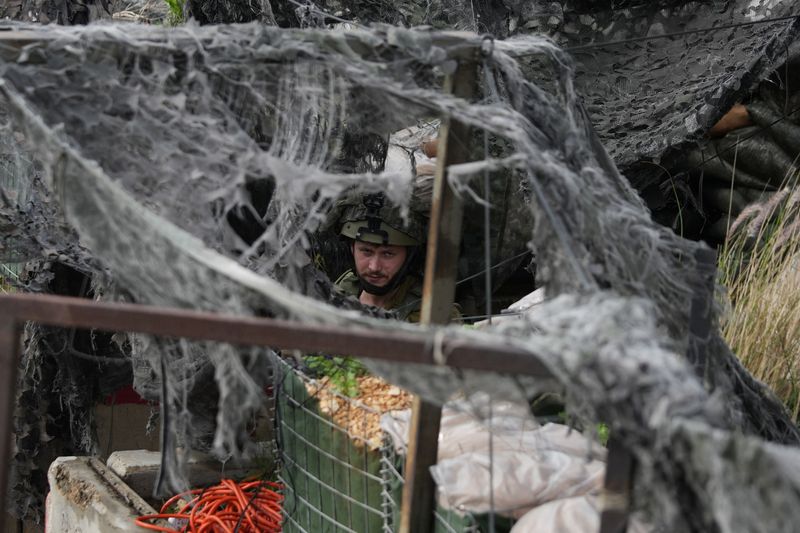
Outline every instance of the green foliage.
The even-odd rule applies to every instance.
[[[318,375],[328,377],[331,385],[338,392],[349,397],[354,397],[358,395],[359,391],[359,386],[357,378],[368,374],[367,369],[358,360],[348,357],[332,357],[317,355],[305,357],[306,365]]]
[[[598,440],[603,446],[607,446],[610,434],[610,431],[608,425],[604,423],[598,423],[596,427]]]
[[[172,25],[176,25],[184,22],[184,0],[164,0],[167,5],[169,9],[169,13],[168,22]]]

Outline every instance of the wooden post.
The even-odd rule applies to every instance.
[[[437,157],[437,166],[434,180],[421,313],[421,323],[426,324],[447,324],[450,320],[454,300],[463,211],[462,202],[447,183],[446,169],[449,165],[467,161],[470,142],[469,126],[444,119],[440,128]],[[434,530],[435,484],[430,473],[430,467],[436,464],[441,413],[441,407],[423,401],[416,396],[413,403],[409,431],[400,526],[400,533],[427,533]],[[477,76],[475,61],[462,60],[454,73],[446,78],[444,90],[462,98],[470,98],[474,93]]]
[[[20,323],[12,317],[4,316],[0,318],[0,421],[2,421],[2,433],[0,437],[0,462],[3,466],[0,470],[0,504],[5,514],[6,491],[8,486],[9,471],[7,467],[11,458],[13,429],[12,424],[15,401],[17,370],[19,362],[19,352],[21,340]]]
[[[695,253],[697,268],[695,275],[699,290],[695,293],[691,303],[689,323],[689,339],[687,357],[694,367],[698,375],[705,383],[706,347],[712,324],[711,317],[714,296],[717,259],[715,251],[706,247],[701,247]],[[635,462],[629,450],[612,436],[608,445],[608,455],[603,494],[603,507],[601,516],[600,533],[623,533],[627,530],[631,499]]]
[[[600,528],[600,533],[623,533],[627,531],[634,466],[634,461],[633,457],[623,444],[616,440],[612,436],[608,444],[608,450],[605,480],[602,495],[602,506]]]

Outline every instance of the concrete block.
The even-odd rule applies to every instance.
[[[159,470],[161,457],[161,453],[143,450],[114,451],[108,458],[107,465],[112,470],[133,490],[146,498],[152,493]],[[191,452],[186,460],[188,482],[191,487],[201,487],[217,484],[223,477],[238,480],[242,479],[249,475],[263,473],[264,466],[251,462],[236,463],[232,461],[224,463],[207,454],[196,452]],[[271,467],[268,450],[264,443],[264,450],[261,455]]]
[[[85,457],[60,457],[53,462],[47,472],[51,491],[47,499],[45,533],[141,533],[142,529],[134,524],[135,518],[142,515],[155,513],[154,509],[129,487],[112,471],[95,458]]]

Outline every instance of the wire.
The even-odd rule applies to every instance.
[[[492,266],[489,270],[494,270],[508,263],[516,260],[526,255],[531,254],[531,251],[528,250],[506,259]],[[487,268],[466,277],[456,282],[455,287],[483,275],[487,272]],[[423,300],[419,298],[388,311],[398,312],[403,311],[417,304]]]
[[[693,30],[688,30],[658,35],[649,35],[599,43],[594,43],[583,45],[579,45],[565,48],[565,52],[574,52],[619,45],[660,39],[664,39],[701,33],[708,33],[716,31],[776,22],[799,19],[800,15],[788,15],[786,16],[762,19],[757,21],[750,21],[727,24],[713,27],[700,28]],[[531,52],[516,55],[516,57],[524,57],[538,55],[538,52]]]
[[[237,483],[229,479],[222,479],[219,484],[209,488],[191,490],[175,495],[164,503],[160,513],[141,516],[135,520],[136,525],[146,529],[168,533],[199,533],[205,531],[221,531],[227,533],[276,533],[281,531],[283,495],[278,492],[284,488],[281,484],[263,480],[251,481]],[[176,523],[177,528],[151,523],[158,520],[169,520]]]
[[[532,253],[529,249],[516,255],[499,262],[492,266],[491,266],[490,270],[494,270],[508,263]],[[482,275],[486,272],[486,269],[483,269],[456,282],[456,286],[460,285],[466,282],[478,277]]]
[[[487,315],[487,314],[478,315],[474,315],[461,317],[461,320],[475,320],[492,318],[499,317],[506,317],[519,316],[524,314],[524,311],[517,311],[513,312],[503,312],[503,313]]]
[[[15,280],[19,280],[19,276],[18,273],[10,269],[8,265],[4,263],[0,263],[0,267],[1,267],[12,276]]]

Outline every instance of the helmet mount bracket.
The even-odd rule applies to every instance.
[[[381,229],[382,220],[380,216],[380,212],[386,202],[383,193],[372,194],[364,195],[363,199],[363,203],[366,208],[366,215],[367,227],[359,227],[356,237],[357,240],[362,240],[363,235],[368,233],[380,237],[383,245],[388,245],[389,241],[389,234],[385,230]]]

